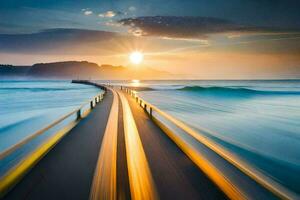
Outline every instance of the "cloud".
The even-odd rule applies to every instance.
[[[110,20],[104,23],[106,26],[117,27],[118,27],[122,26],[118,23],[112,20]]]
[[[136,11],[136,7],[132,6],[131,6],[127,9],[131,12],[132,12]]]
[[[86,15],[90,15],[94,13],[91,11],[85,11],[84,14]]]
[[[85,14],[83,15],[89,16],[87,15],[92,15],[93,13],[94,12],[89,9],[87,7],[86,9],[82,9],[82,12]]]
[[[98,54],[100,49],[104,48],[105,45],[109,47],[111,41],[119,41],[128,38],[119,34],[114,32],[100,31],[89,30],[79,29],[48,29],[43,31],[35,33],[25,34],[0,34],[0,52],[17,53],[28,53],[51,54],[55,54],[59,53],[64,54]]]
[[[106,11],[106,12],[98,14],[99,17],[108,18],[112,18],[116,16],[120,16],[125,14],[124,13],[120,11]]]
[[[192,39],[203,39],[207,38],[210,34],[225,33],[235,34],[236,35],[246,33],[282,32],[288,30],[284,29],[271,27],[263,27],[244,25],[235,23],[228,20],[217,18],[210,17],[176,16],[145,16],[147,17],[127,18],[118,21],[121,25],[129,27],[129,32],[135,35],[140,36],[156,36],[169,38]]]

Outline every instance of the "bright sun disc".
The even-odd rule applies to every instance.
[[[129,57],[131,62],[134,64],[140,64],[143,60],[143,54],[141,52],[135,51],[136,52],[132,52]]]

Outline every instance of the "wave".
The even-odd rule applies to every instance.
[[[10,130],[15,129],[19,126],[21,126],[27,123],[31,123],[32,121],[36,119],[40,119],[40,116],[33,116],[23,119],[20,120],[10,124],[6,125],[2,127],[0,127],[0,134],[6,133],[5,132],[5,131],[9,131]]]
[[[176,89],[181,91],[200,92],[213,93],[218,94],[222,93],[222,94],[226,93],[228,94],[232,94],[251,95],[299,95],[300,93],[300,91],[282,91],[262,90],[258,90],[240,87],[231,87],[211,86],[207,87],[199,86],[187,86],[183,87],[178,89]]]
[[[22,90],[29,91],[37,92],[48,91],[59,91],[74,90],[78,90],[78,88],[37,88],[25,87],[20,87],[16,88],[10,87],[6,87],[8,88],[0,88],[0,90],[13,91],[24,91]],[[83,89],[81,88],[79,88],[79,89]]]

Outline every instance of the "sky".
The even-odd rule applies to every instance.
[[[174,73],[174,78],[181,77],[195,79],[289,79],[300,78],[300,1],[296,0],[172,0],[165,1],[157,0],[35,0],[11,0],[0,2],[0,63],[20,65],[28,65],[43,62],[51,62],[73,60],[85,60],[102,64],[123,65],[127,67],[132,67],[127,56],[134,51],[140,51],[144,53],[144,60],[140,67],[149,67]]]

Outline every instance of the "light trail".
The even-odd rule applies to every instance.
[[[124,129],[127,160],[129,180],[131,195],[132,200],[139,200],[143,199],[152,200],[158,199],[158,197],[153,179],[151,173],[141,141],[130,107],[128,102],[126,98],[123,93],[118,91],[122,103],[123,111]]]
[[[94,176],[91,190],[90,195],[90,200],[98,200],[102,199],[111,200],[115,200],[117,197],[117,192],[116,188],[117,182],[117,166],[116,168],[117,160],[117,145],[118,123],[118,116],[119,100],[116,92],[111,89],[111,91],[113,94],[113,101],[109,116],[104,135],[102,142],[100,151]]]

